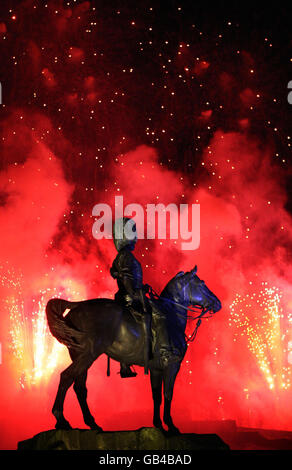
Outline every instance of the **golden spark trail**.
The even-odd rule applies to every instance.
[[[288,331],[282,332],[281,320],[284,316],[281,306],[281,301],[282,295],[277,287],[264,287],[259,293],[247,294],[244,298],[238,293],[230,308],[230,326],[235,325],[239,332],[235,334],[235,341],[239,334],[247,339],[247,346],[255,358],[260,369],[268,385],[271,390],[288,389],[291,384],[291,368],[289,364],[285,365],[285,354],[287,350],[285,346],[284,341],[288,334]],[[267,285],[267,283],[262,283],[262,285]]]
[[[2,301],[5,309],[8,313],[10,322],[11,349],[15,360],[15,367],[17,371],[19,382],[22,388],[41,384],[47,382],[58,365],[61,365],[68,356],[65,347],[58,342],[51,334],[48,327],[45,310],[46,304],[49,299],[55,297],[60,298],[60,297],[77,300],[81,300],[85,298],[86,294],[82,285],[71,280],[66,279],[59,282],[60,288],[48,288],[40,290],[35,297],[25,298],[22,289],[22,276],[11,269],[7,270],[0,266],[0,284],[6,296]]]

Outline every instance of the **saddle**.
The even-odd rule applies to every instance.
[[[148,368],[149,360],[157,356],[159,359],[160,363],[171,362],[177,362],[181,354],[181,347],[174,343],[178,342],[169,335],[168,325],[166,321],[167,315],[161,311],[159,307],[154,300],[147,298],[147,308],[144,308],[144,312],[137,309],[134,303],[127,303],[123,305],[124,309],[130,314],[137,324],[141,324],[144,334],[144,341],[145,345],[144,350],[144,373],[148,375]]]
[[[144,372],[146,376],[148,373],[149,365],[149,361],[153,355],[152,351],[154,346],[153,341],[155,337],[154,332],[152,328],[152,323],[151,318],[152,316],[150,312],[144,313],[138,311],[131,305],[127,305],[126,308],[132,316],[137,324],[141,324],[144,334]]]
[[[167,316],[158,309],[154,302],[148,299],[151,307],[151,313],[149,312],[147,313],[141,312],[136,309],[131,305],[127,305],[126,308],[132,316],[137,324],[141,324],[143,328],[144,332],[145,344],[145,350],[144,359],[145,365],[144,370],[146,375],[148,372],[148,361],[153,358],[154,354],[159,348],[159,337],[158,330],[162,327],[161,322],[164,322]]]

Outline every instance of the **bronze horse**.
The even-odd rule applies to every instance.
[[[103,354],[117,361],[140,366],[144,366],[144,337],[142,324],[127,310],[113,300],[100,298],[77,302],[72,302],[61,299],[50,299],[46,308],[48,324],[51,332],[59,341],[67,346],[73,363],[60,374],[60,381],[52,412],[56,419],[56,429],[71,429],[70,423],[63,416],[63,405],[67,391],[72,384],[81,408],[85,424],[92,429],[102,431],[101,427],[97,425],[88,407],[87,400],[86,378],[88,369],[97,358]],[[166,315],[167,327],[172,342],[180,352],[179,360],[164,367],[160,364],[155,348],[149,361],[150,376],[154,406],[153,425],[158,428],[163,429],[160,413],[160,408],[162,400],[162,382],[164,386],[164,408],[163,421],[168,427],[169,432],[179,433],[171,418],[171,405],[174,383],[187,348],[185,333],[188,308],[192,306],[202,308],[200,317],[207,312],[215,313],[221,309],[221,302],[196,275],[197,267],[188,272],[180,272],[167,284],[158,298],[151,301],[159,307],[159,311]],[[67,315],[63,315],[66,309],[71,309]]]

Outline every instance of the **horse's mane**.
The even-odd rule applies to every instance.
[[[166,294],[167,292],[170,293],[174,291],[178,281],[182,281],[182,279],[185,275],[185,281],[187,282],[188,280],[188,276],[187,278],[186,274],[189,274],[182,271],[180,271],[168,282],[162,291],[160,295],[162,296]]]
[[[178,307],[173,305],[171,298],[176,298],[176,295],[179,290],[178,284],[180,281],[182,288],[189,280],[189,276],[184,271],[180,271],[168,282],[162,291],[159,297],[158,302],[162,311],[167,315],[167,327],[170,340],[174,347],[180,348],[184,346],[185,342],[184,329],[176,313]]]

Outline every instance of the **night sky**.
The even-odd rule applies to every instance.
[[[201,326],[198,338],[190,347],[178,379],[174,414],[182,430],[191,430],[191,421],[210,419],[234,419],[242,425],[292,430],[291,400],[291,356],[292,326],[291,119],[292,107],[288,102],[288,82],[292,80],[291,15],[286,6],[218,2],[170,1],[5,1],[0,4],[1,83],[2,87],[0,185],[0,290],[3,304],[0,328],[2,355],[0,370],[6,385],[2,388],[0,448],[15,448],[17,441],[55,425],[50,412],[60,372],[69,361],[65,348],[53,371],[42,363],[43,375],[38,382],[33,371],[36,366],[33,319],[40,318],[46,301],[56,293],[71,298],[112,297],[117,286],[108,272],[116,252],[111,240],[96,241],[92,236],[93,206],[101,201],[113,207],[114,196],[123,195],[125,203],[201,203],[201,247],[193,252],[182,251],[172,240],[139,240],[136,251],[144,271],[144,279],[158,291],[180,270],[188,271],[197,263],[198,274],[223,303],[222,312]],[[113,372],[111,393],[103,393],[108,383],[105,373],[105,359],[93,366],[88,388],[96,421],[104,427],[123,429],[125,414],[130,406],[134,414],[128,421],[129,429],[151,424],[151,398],[147,380],[140,371],[135,383],[126,384]],[[80,428],[82,421],[72,393],[66,412]],[[115,418],[109,413],[118,396],[121,408]],[[49,332],[43,332],[44,341],[51,347]]]

